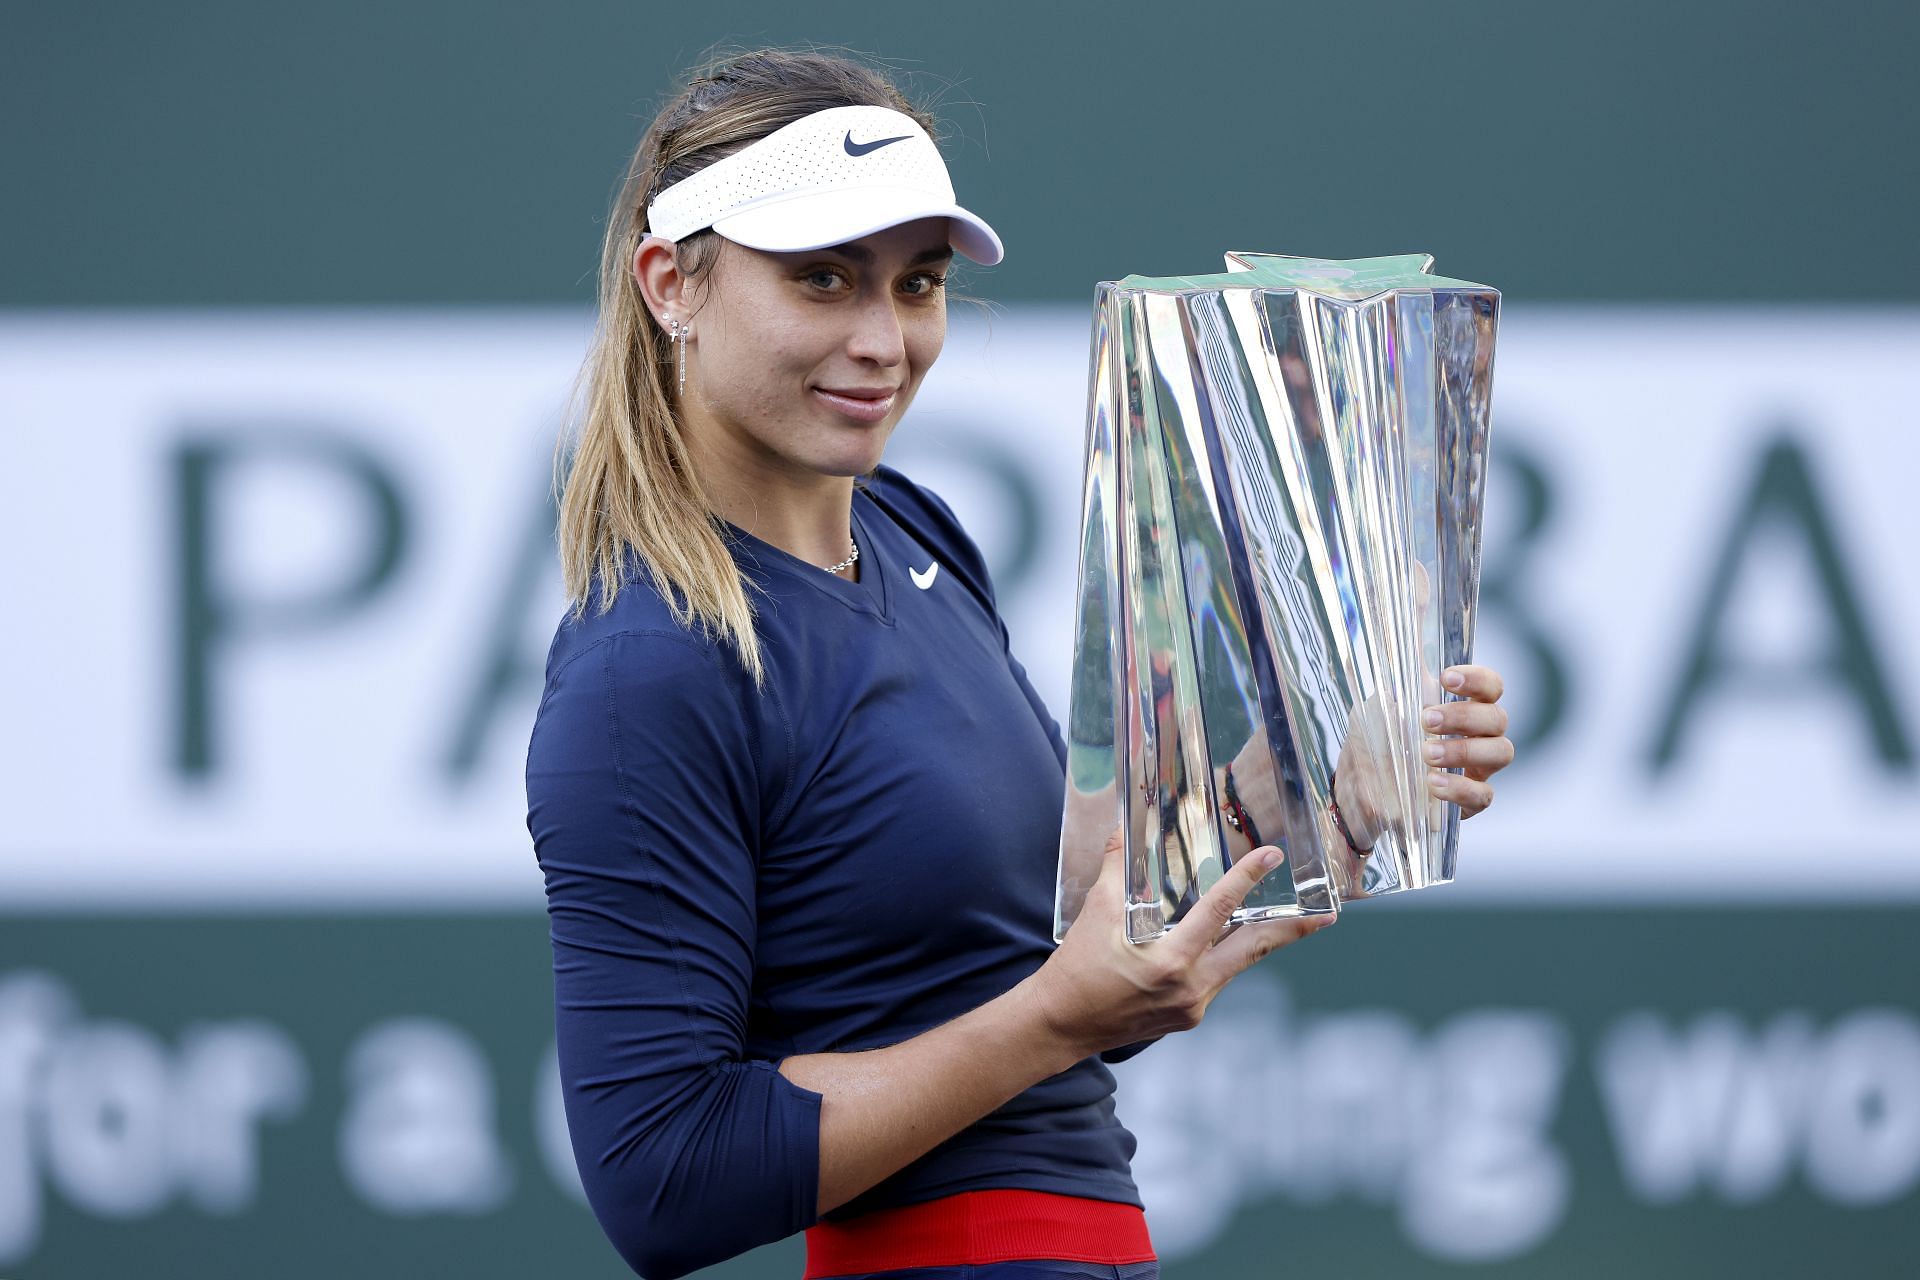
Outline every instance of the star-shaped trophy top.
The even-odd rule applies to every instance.
[[[1157,277],[1130,275],[1116,283],[1122,289],[1161,292],[1204,291],[1239,288],[1293,289],[1346,301],[1361,301],[1398,289],[1435,289],[1496,293],[1488,285],[1430,274],[1433,259],[1430,254],[1411,254],[1341,260],[1241,251],[1226,254],[1227,272],[1215,274]]]

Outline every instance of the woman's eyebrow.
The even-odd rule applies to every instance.
[[[862,265],[870,265],[874,260],[874,251],[863,245],[849,243],[825,248],[816,252],[839,256]],[[955,252],[950,244],[942,244],[922,251],[909,261],[908,266],[915,266],[937,261],[950,260]],[[787,256],[802,256],[799,252]]]

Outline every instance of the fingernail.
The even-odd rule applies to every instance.
[[[1425,745],[1424,753],[1427,760],[1431,762],[1439,762],[1444,754],[1444,748],[1442,744],[1437,742],[1431,742]]]
[[[1436,770],[1430,770],[1428,776],[1429,784],[1444,790],[1449,786],[1452,775],[1444,771]]]
[[[1441,724],[1442,714],[1438,708],[1429,708],[1423,717],[1426,727],[1435,728]]]
[[[1443,681],[1449,688],[1459,688],[1464,682],[1464,673],[1456,669],[1450,669],[1443,674]]]
[[[1275,847],[1268,847],[1261,853],[1258,865],[1262,871],[1269,871],[1278,866],[1284,856],[1281,850]]]

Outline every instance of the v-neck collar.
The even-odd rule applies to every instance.
[[[872,499],[856,486],[850,513],[853,537],[859,550],[860,581],[856,582],[846,580],[761,539],[729,521],[724,522],[757,562],[777,569],[822,592],[854,611],[868,613],[891,625],[891,579],[886,566],[886,555],[877,543],[862,509],[873,510]]]

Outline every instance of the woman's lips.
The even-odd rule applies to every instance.
[[[873,423],[883,420],[891,411],[896,393],[890,392],[877,397],[869,397],[831,391],[816,387],[811,391],[831,408],[848,417],[864,423]]]

